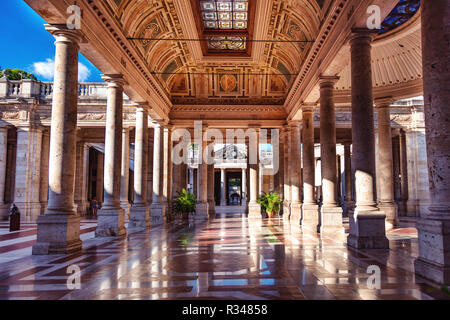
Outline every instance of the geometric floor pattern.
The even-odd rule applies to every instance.
[[[343,239],[327,238],[315,233],[307,232],[280,219],[252,221],[241,215],[221,215],[211,222],[172,223],[142,231],[130,230],[124,239],[92,238],[84,239],[82,252],[68,255],[36,256],[27,255],[19,259],[0,263],[0,299],[190,299],[242,299],[249,300],[282,299],[294,300],[313,299],[409,299],[450,299],[449,294],[413,273],[413,262],[417,254],[417,231],[413,228],[397,229],[388,234],[391,250],[355,250],[347,247]],[[80,270],[80,288],[72,289],[67,285],[72,270]],[[380,269],[379,286],[374,288],[369,284],[376,284],[368,266],[375,266]],[[85,234],[92,231],[92,225],[84,224]],[[71,278],[70,284],[77,282]]]

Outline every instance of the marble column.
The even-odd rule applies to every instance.
[[[225,189],[226,185],[226,174],[225,169],[222,168],[221,171],[221,196],[220,205],[225,207],[227,202],[225,197],[226,197]]]
[[[377,208],[376,197],[375,152],[374,108],[371,62],[371,43],[374,31],[359,29],[355,29],[350,41],[351,49],[352,103],[352,132],[353,150],[352,161],[355,183],[356,206],[350,218],[350,234],[347,240],[349,246],[360,249],[375,249],[388,248],[389,244],[385,232],[385,214]]]
[[[42,128],[32,126],[28,125],[21,125],[17,127],[17,145],[14,200],[21,213],[21,219],[27,221],[35,221],[37,217],[41,214],[41,205],[39,200],[40,174],[40,169],[42,138]]]
[[[123,92],[124,79],[122,75],[105,75],[101,77],[107,84],[107,104],[106,117],[105,140],[104,182],[104,202],[102,207],[98,213],[98,222],[96,232],[96,237],[119,237],[126,234],[126,230],[124,224],[124,210],[121,206],[120,198],[121,190],[122,149]]]
[[[205,137],[206,129],[202,127],[201,137],[201,141],[195,141],[199,146],[198,158],[197,181],[197,199],[196,212],[195,219],[208,219],[209,206],[207,199],[207,182],[208,170],[204,153],[207,147],[207,141]]]
[[[208,189],[208,203],[209,215],[210,217],[214,217],[216,213],[215,209],[214,188],[215,184],[214,183],[215,178],[214,175],[214,163],[212,164],[208,164],[208,178],[207,176],[208,182],[207,181]]]
[[[96,181],[96,198],[100,206],[103,202],[104,194],[104,154],[101,152],[97,150],[97,160]]]
[[[302,211],[303,211],[302,220],[302,224],[303,228],[310,229],[316,232],[319,225],[319,209],[315,197],[315,154],[314,131],[314,121],[313,117],[314,113],[314,107],[303,107],[303,132],[302,136],[303,148],[303,187],[304,197]]]
[[[290,128],[286,127],[283,132],[281,140],[285,141],[284,142],[284,190],[283,213],[283,220],[289,221],[291,213],[291,185],[290,164],[290,159],[289,155],[291,151],[291,143],[290,138],[291,140]]]
[[[379,166],[377,172],[380,194],[378,206],[386,215],[386,229],[388,230],[397,227],[399,223],[398,218],[398,209],[394,199],[394,179],[393,175],[394,171],[393,166],[392,139],[390,113],[390,105],[395,101],[391,98],[384,99],[377,99],[375,102],[378,112],[378,154]]]
[[[172,127],[165,125],[163,133],[163,156],[162,160],[163,162],[161,165],[163,177],[162,184],[163,189],[162,192],[162,196],[163,213],[163,217],[164,221],[168,221],[172,219],[172,212],[171,208],[172,206],[171,202],[172,194],[172,168],[173,170],[172,161],[172,149],[173,144],[171,139]],[[157,224],[163,223],[158,220],[152,223]]]
[[[148,150],[147,146],[148,142],[148,119],[147,106],[145,103],[137,104],[136,111],[135,144],[134,163],[134,202],[130,209],[130,215],[129,228],[148,228],[150,225],[149,214],[149,210],[146,197],[147,197],[147,178]]]
[[[408,215],[409,187],[408,174],[408,158],[407,143],[406,134],[404,130],[400,130],[399,133],[400,167],[400,186],[401,200],[400,205],[405,215]],[[422,164],[424,171],[428,169],[426,156],[426,152],[421,158],[423,159]],[[414,150],[422,149],[419,146],[422,144],[416,142]],[[423,184],[427,184],[428,180],[428,174],[426,178],[427,179],[423,179]],[[419,164],[414,161],[416,169],[419,169]],[[420,140],[425,140],[422,136]],[[429,190],[429,186],[427,185],[427,186]]]
[[[154,149],[153,156],[153,196],[152,203],[150,209],[151,221],[155,224],[162,224],[164,220],[165,212],[163,188],[164,168],[163,164],[164,158],[164,127],[162,123],[155,122],[154,125],[154,140],[153,145]]]
[[[7,149],[8,127],[0,127],[0,221],[7,220],[9,219],[9,205],[4,202],[5,188],[6,181],[7,159]]]
[[[344,235],[345,231],[342,218],[343,214],[343,210],[339,205],[337,199],[337,174],[336,151],[336,121],[334,99],[334,85],[340,79],[337,77],[321,76],[319,81],[320,85],[320,136],[322,191],[323,201],[320,210],[320,233],[335,233],[340,235]]]
[[[291,122],[289,124],[291,128],[291,146],[290,161],[291,165],[290,169],[291,181],[291,212],[290,221],[297,225],[300,225],[302,216],[302,204],[301,200],[302,184],[301,152],[301,130],[299,122]]]
[[[345,215],[349,217],[350,212],[354,210],[353,191],[352,173],[351,154],[351,142],[344,142],[344,164],[345,170],[344,168],[345,182],[345,195],[344,197]]]
[[[247,170],[248,169],[244,168],[242,170],[242,176],[241,174],[242,180],[241,186],[242,192],[242,201],[241,205],[243,206],[247,206]]]
[[[77,213],[81,216],[85,216],[87,212],[89,206],[88,201],[88,190],[89,151],[89,147],[86,143],[82,142],[78,142],[77,145],[76,173],[77,171],[75,182],[75,194],[74,198],[77,206]]]
[[[148,131],[148,146],[147,150],[148,150],[147,156],[148,160],[147,167],[147,203],[149,208],[151,208],[151,206],[153,199],[153,161],[154,153],[153,155],[154,149],[154,128],[149,126]],[[150,224],[151,222],[151,217],[150,219]],[[151,210],[150,213],[151,215]]]
[[[129,190],[130,178],[129,174],[130,168],[129,163],[130,165],[130,134],[131,128],[122,128],[122,147],[121,170],[121,178],[120,195],[120,199],[121,207],[123,208],[125,216],[129,217],[130,210],[129,195]]]
[[[41,159],[40,180],[40,186],[39,190],[40,194],[39,197],[41,205],[41,214],[44,214],[48,203],[49,185],[49,165],[50,143],[50,134],[49,130],[44,130],[42,137]]]
[[[450,169],[449,165],[450,159],[450,110],[448,106],[450,99],[450,79],[448,71],[450,67],[450,19],[450,0],[424,0],[422,4],[422,47],[423,75],[425,110],[425,120],[429,182],[431,201],[428,214],[423,214],[417,225],[419,233],[419,256],[415,263],[415,271],[421,276],[441,284],[450,284]]]
[[[47,209],[44,215],[40,215],[37,220],[37,241],[33,246],[33,254],[65,254],[81,250],[80,231],[80,218],[76,212],[74,204],[74,192],[76,157],[76,138],[78,89],[78,53],[81,36],[78,30],[69,30],[59,26],[46,25],[46,29],[56,38],[55,71],[53,90],[50,145],[49,176],[49,199]]]
[[[261,206],[257,202],[259,181],[259,172],[260,166],[259,155],[260,157],[259,148],[259,128],[255,129],[251,128],[249,131],[249,143],[248,154],[254,155],[250,159],[250,200],[248,205],[249,209],[248,219],[257,218],[262,219],[261,210]]]

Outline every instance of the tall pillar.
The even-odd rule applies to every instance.
[[[319,223],[319,209],[315,197],[315,155],[314,132],[314,121],[313,117],[314,113],[314,107],[307,107],[303,106],[303,132],[302,136],[303,148],[303,189],[304,195],[302,225],[303,227],[315,231],[319,231],[317,230]]]
[[[146,108],[146,104],[142,103],[137,105],[136,110],[135,144],[134,163],[134,202],[130,209],[130,215],[129,228],[147,228],[150,226],[149,215],[149,210],[146,197],[147,197],[147,178],[148,150],[147,146],[148,142],[148,114]]]
[[[222,168],[221,171],[221,187],[220,192],[221,190],[221,196],[220,205],[225,207],[227,202],[225,197],[226,197],[225,189],[226,185],[226,175],[225,169]]]
[[[97,151],[97,160],[96,181],[96,198],[100,206],[103,202],[104,194],[104,156],[103,152]]]
[[[302,208],[301,195],[302,187],[301,152],[301,132],[300,123],[296,122],[290,122],[291,132],[291,149],[290,158],[291,166],[290,170],[291,180],[291,214],[290,219],[295,225],[300,225],[301,221],[302,213]]]
[[[164,129],[163,124],[159,122],[154,124],[154,140],[153,145],[154,149],[153,156],[153,196],[152,203],[150,208],[150,212],[152,223],[157,224],[162,224],[164,220],[165,212],[163,188],[164,188],[163,180],[164,176],[164,166],[161,164],[164,160]]]
[[[0,127],[0,221],[9,219],[9,206],[4,201],[6,179],[7,161],[7,149],[8,127]]]
[[[327,233],[331,232],[343,235],[345,231],[342,218],[343,212],[337,201],[337,173],[336,150],[336,121],[334,99],[334,84],[338,81],[339,77],[332,77],[320,76],[320,136],[322,191],[323,201],[320,210],[320,233]]]
[[[247,204],[247,168],[243,168],[242,171],[241,178],[242,176],[241,185],[242,193],[241,198],[242,200],[241,204],[242,206],[246,206]]]
[[[40,186],[39,190],[40,194],[39,197],[41,205],[41,214],[44,214],[48,203],[49,185],[49,164],[50,142],[50,134],[49,130],[44,130],[42,137],[41,159],[40,180]]]
[[[14,202],[21,212],[21,219],[28,221],[35,221],[37,217],[41,214],[41,207],[39,199],[40,175],[40,169],[42,138],[42,128],[37,128],[27,124],[22,126],[17,126],[17,146]]]
[[[129,190],[130,178],[129,174],[130,152],[130,128],[122,128],[122,148],[121,171],[121,179],[120,196],[120,200],[121,206],[124,210],[125,216],[129,216],[130,207],[129,198]]]
[[[345,189],[344,204],[345,208],[345,215],[348,216],[350,212],[354,210],[353,191],[352,173],[351,152],[351,142],[344,142],[344,161]]]
[[[147,156],[148,160],[147,167],[147,203],[149,208],[150,208],[153,200],[153,173],[154,141],[154,128],[149,126],[148,131],[148,141]]]
[[[197,181],[197,195],[196,216],[195,214],[196,219],[208,219],[209,206],[207,199],[207,180],[208,173],[206,161],[204,154],[207,147],[207,141],[205,136],[206,132],[206,128],[203,127],[201,134],[201,141],[195,141],[199,146],[198,158]]]
[[[79,237],[80,231],[80,218],[76,212],[74,204],[74,192],[76,157],[76,138],[78,89],[78,53],[81,36],[78,30],[69,30],[59,26],[46,25],[46,29],[56,38],[55,71],[53,90],[50,145],[49,176],[49,199],[47,209],[44,215],[40,215],[37,220],[37,241],[33,247],[33,254],[65,254],[81,250],[82,244]]]
[[[363,249],[388,248],[389,244],[385,234],[385,214],[376,207],[375,146],[374,111],[373,103],[371,57],[371,43],[374,30],[355,30],[350,42],[351,46],[352,98],[352,134],[353,148],[352,163],[355,176],[355,184],[356,206],[352,216],[350,214],[350,234],[347,239],[350,246]]]
[[[102,207],[98,214],[98,222],[96,232],[96,237],[120,237],[127,233],[124,224],[124,210],[121,206],[120,200],[121,188],[122,150],[123,90],[124,79],[122,75],[105,75],[101,77],[107,84],[107,103],[106,118],[105,141],[104,180],[104,202]]]
[[[214,174],[214,163],[208,165],[208,183],[207,181],[208,189],[208,200],[209,214],[212,218],[216,214],[215,209],[214,188]]]
[[[283,219],[287,221],[290,219],[291,211],[291,184],[290,163],[290,159],[291,145],[290,138],[291,140],[290,128],[286,127],[283,132],[281,140],[285,141],[284,142],[284,191],[283,214]]]
[[[250,192],[249,211],[248,218],[261,218],[261,206],[257,202],[258,193],[258,189],[259,181],[258,183],[260,165],[259,156],[260,156],[259,149],[259,128],[255,129],[249,129],[250,133],[249,142],[248,154],[254,154],[250,159],[254,161],[250,161]]]
[[[415,271],[422,276],[442,284],[450,284],[450,169],[449,165],[450,159],[450,135],[449,128],[450,110],[447,105],[450,100],[450,78],[448,74],[450,57],[450,44],[448,40],[450,36],[450,0],[424,0],[422,4],[422,52],[424,84],[425,118],[428,166],[429,170],[429,184],[431,203],[428,214],[423,214],[417,225],[419,233],[419,256],[415,263]]]
[[[167,221],[171,219],[172,209],[172,205],[171,201],[172,197],[172,168],[173,170],[172,154],[173,144],[171,139],[172,127],[167,125],[164,129],[163,146],[163,163],[161,166],[163,169],[163,200],[162,204],[164,208],[163,215],[164,220]],[[159,221],[155,221],[154,224],[159,224]]]
[[[393,166],[392,139],[390,119],[390,105],[394,102],[392,98],[385,99],[380,99],[376,100],[376,106],[378,110],[378,155],[379,165],[377,173],[380,193],[380,197],[378,207],[386,214],[386,229],[388,230],[398,226],[398,210],[394,198],[394,179],[393,175],[394,171]]]
[[[77,206],[77,212],[79,216],[85,216],[88,208],[87,193],[88,181],[89,159],[89,146],[83,142],[77,142],[76,168],[75,189],[75,194],[74,198]]]

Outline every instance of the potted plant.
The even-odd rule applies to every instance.
[[[257,201],[261,206],[261,207],[267,214],[269,218],[273,218],[274,214],[279,212],[281,204],[281,195],[278,194],[274,192],[269,192],[271,193],[263,193],[263,195],[258,198]]]
[[[177,196],[173,202],[173,211],[176,213],[181,214],[181,215],[184,220],[188,220],[189,218],[189,214],[193,212],[195,212],[195,208],[197,201],[197,200],[194,194],[188,192],[183,187],[183,189],[180,193],[179,191]]]

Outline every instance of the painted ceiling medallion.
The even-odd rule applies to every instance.
[[[236,75],[228,74],[226,74],[221,76],[220,81],[221,88],[222,88],[224,92],[228,93],[231,92],[236,91],[237,87],[237,80]]]

